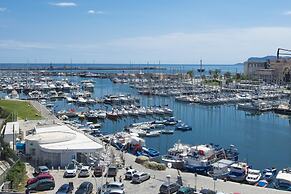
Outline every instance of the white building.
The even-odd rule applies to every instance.
[[[92,140],[82,133],[76,131],[72,129],[65,125],[57,125],[55,126],[46,127],[40,128],[36,128],[34,133],[26,137],[26,154],[34,161],[36,165],[44,165],[58,167],[58,166],[63,167],[65,166],[74,159],[77,159],[82,154],[86,153],[90,154],[96,154],[103,150],[103,146]]]
[[[17,122],[7,122],[5,127],[4,130],[4,142],[8,143],[12,149],[13,144],[13,141],[16,141],[16,139],[19,133],[19,123]]]

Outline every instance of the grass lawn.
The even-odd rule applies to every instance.
[[[11,113],[17,113],[18,118],[22,119],[33,120],[37,120],[42,118],[40,115],[40,114],[30,103],[25,101],[9,100],[0,100],[0,107],[1,107],[5,110]]]

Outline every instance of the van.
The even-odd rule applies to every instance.
[[[97,165],[99,166],[95,166],[94,171],[94,175],[95,177],[99,177],[103,176],[103,172],[105,171],[105,166],[101,165]]]
[[[110,165],[108,168],[107,172],[107,176],[110,177],[115,177],[117,174],[118,169],[117,166],[113,165]]]

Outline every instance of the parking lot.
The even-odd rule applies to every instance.
[[[231,182],[229,181],[225,182],[222,180],[218,180],[214,181],[212,178],[198,175],[196,178],[193,173],[186,173],[182,172],[181,175],[184,185],[194,187],[196,186],[198,190],[199,189],[206,188],[214,190],[221,191],[227,194],[239,193],[240,194],[274,194],[289,193],[289,192],[272,189],[262,188],[250,185]],[[175,182],[177,179],[178,171],[174,169],[166,169],[166,171],[156,171],[148,169],[141,165],[134,162],[134,157],[129,154],[125,155],[127,165],[131,165],[136,170],[150,173],[152,178],[140,184],[132,184],[131,181],[124,180],[124,173],[127,171],[124,169],[119,169],[116,178],[118,182],[121,175],[122,177],[122,181],[124,184],[126,194],[158,194],[160,185],[167,181],[167,176],[171,176],[171,182]],[[54,190],[45,192],[42,193],[55,193],[61,185],[66,183],[73,182],[75,188],[73,192],[75,192],[77,188],[82,182],[89,181],[94,185],[94,193],[96,193],[96,188],[106,183],[106,177],[99,177],[95,178],[92,176],[85,178],[79,178],[77,176],[73,178],[63,178],[64,170],[51,170],[50,173],[54,176],[56,185]],[[107,178],[108,183],[113,182],[113,178]]]
[[[64,173],[64,170],[51,170],[50,172],[53,176],[55,180],[55,185],[56,185],[54,190],[50,191],[42,192],[45,193],[56,193],[56,192],[61,185],[66,183],[73,182],[74,188],[74,192],[76,191],[78,186],[83,182],[88,181],[92,183],[94,187],[94,191],[92,192],[96,193],[96,188],[100,187],[101,185],[106,183],[107,180],[109,183],[114,181],[114,177],[109,177],[107,178],[103,176],[104,177],[96,177],[96,179],[93,175],[93,171],[91,171],[91,176],[89,177],[83,178],[79,178],[78,176],[71,178],[65,178],[63,177]],[[118,169],[118,174],[116,177],[116,181],[119,181],[120,175],[122,178],[122,182],[124,183],[125,189],[125,193],[154,193],[158,193],[159,187],[165,180],[161,180],[155,179],[154,175],[148,180],[142,183],[138,184],[134,184],[129,180],[124,180],[124,173],[127,171],[124,169],[120,169],[119,171]]]

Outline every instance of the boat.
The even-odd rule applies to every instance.
[[[183,169],[184,167],[184,162],[183,158],[187,156],[187,154],[190,148],[190,146],[180,143],[180,141],[176,142],[173,147],[169,149],[166,155],[162,156],[161,161],[167,165],[167,166],[171,166],[172,168],[179,169]]]
[[[171,118],[167,118],[164,122],[165,125],[176,125],[178,123],[178,119],[177,121],[174,117],[169,117]]]
[[[263,187],[264,188],[268,186],[269,184],[267,180],[258,180],[260,181],[255,184],[255,185],[259,187]]]
[[[223,158],[225,158],[224,150],[223,149],[219,149],[211,144],[205,144],[200,145],[192,146],[184,159],[185,163],[184,164],[184,170],[190,172],[202,174],[207,174],[207,173],[211,168],[211,164]]]
[[[192,130],[192,127],[187,125],[188,124],[182,123],[178,123],[175,128],[177,130],[184,131],[188,131]]]
[[[147,131],[146,133],[146,137],[155,137],[160,136],[161,132],[162,131],[156,130],[158,131]]]
[[[233,164],[232,164],[229,169],[230,171],[227,177],[229,180],[237,182],[241,182],[245,181],[245,179],[247,175],[248,170],[248,166],[247,163],[241,162],[237,162]]]
[[[250,184],[256,184],[260,179],[262,175],[261,174],[260,170],[250,169],[248,169],[248,172],[246,177],[246,181]]]
[[[221,179],[225,179],[229,173],[229,168],[234,162],[235,161],[224,159],[222,159],[212,164],[211,165],[211,170],[208,171],[207,174],[212,177],[214,178]]]
[[[274,183],[274,187],[277,189],[289,191],[291,191],[291,167],[284,169],[280,170],[277,175]]]
[[[277,171],[277,169],[275,168],[270,168],[272,169],[266,168],[268,169],[263,170],[263,176],[262,174],[263,179],[264,179],[269,182],[270,182],[275,178]]]
[[[152,148],[143,147],[142,150],[142,151],[151,157],[158,157],[160,154],[158,151]]]
[[[291,112],[290,105],[285,104],[281,104],[276,108],[275,107],[274,112],[278,114],[287,115],[291,115]]]
[[[234,161],[238,161],[239,154],[238,150],[235,145],[230,145],[229,148],[225,149],[226,159]]]
[[[112,111],[111,112],[107,112],[106,115],[109,119],[114,119],[114,120],[118,118],[118,114],[116,112]]]
[[[161,134],[174,134],[174,130],[170,130],[166,129],[165,130],[161,130]]]

